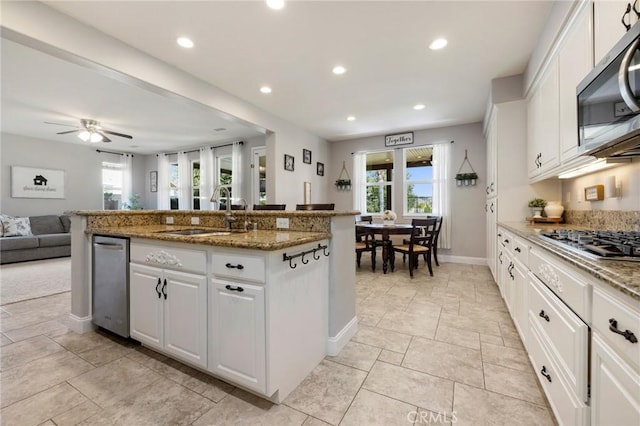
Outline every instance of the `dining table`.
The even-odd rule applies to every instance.
[[[383,273],[386,274],[389,266],[391,267],[391,271],[394,272],[394,259],[391,255],[392,248],[391,235],[411,234],[412,232],[413,226],[409,224],[382,224],[356,223],[356,231],[359,233],[364,233],[377,234],[381,235],[382,249]]]

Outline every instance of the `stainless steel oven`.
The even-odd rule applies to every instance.
[[[577,89],[579,153],[604,158],[616,157],[620,158],[640,156],[640,23],[638,21],[580,84]]]

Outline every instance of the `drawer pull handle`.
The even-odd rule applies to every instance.
[[[546,368],[547,367],[543,365],[543,366],[540,372],[549,382],[552,382],[552,380],[549,373],[547,373]]]
[[[518,247],[517,247],[514,249],[515,251],[520,253],[521,251],[522,250]]]
[[[159,288],[161,284],[161,278],[158,278],[158,281],[155,289],[157,293],[159,300],[162,296],[162,295]]]
[[[245,290],[241,287],[233,287],[230,285],[226,285],[225,288],[230,291],[244,292],[243,291]]]
[[[498,258],[499,258],[500,265],[501,264],[503,264],[502,257],[503,253],[501,251]]]
[[[165,277],[164,282],[162,289],[162,293],[164,296],[165,301],[167,298],[166,288],[167,286],[167,280]]]
[[[550,322],[550,318],[549,317],[544,311],[545,310],[541,310],[539,314],[540,317],[544,319],[548,322]]]
[[[509,244],[509,239],[504,239],[504,243],[507,244]]]
[[[609,319],[610,326],[609,327],[610,331],[621,335],[627,340],[632,343],[636,343],[639,341],[638,340],[634,333],[629,330],[621,331],[617,328],[617,322],[614,318],[610,318],[612,319]]]
[[[244,268],[244,266],[242,264],[234,265],[230,263],[226,263],[225,267],[226,266],[228,268],[235,268],[239,270],[245,269]]]

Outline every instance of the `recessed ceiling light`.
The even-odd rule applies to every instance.
[[[434,40],[429,46],[430,49],[434,50],[438,50],[444,48],[447,44],[448,43],[446,39],[442,38],[437,38],[439,39]]]
[[[194,42],[190,39],[187,37],[179,37],[177,40],[178,45],[185,48],[191,48],[194,46]]]
[[[356,117],[354,116],[348,116],[347,119],[349,121],[355,121],[356,119]]]
[[[421,110],[425,108],[425,105],[423,104],[418,104],[414,105],[413,109],[416,110]]]
[[[270,87],[266,86],[262,86],[260,89],[260,93],[261,92],[264,94],[268,94],[272,92],[272,89]]]
[[[339,75],[343,74],[346,72],[346,68],[343,67],[343,66],[337,65],[339,66],[335,66],[332,71],[334,74]]]
[[[285,4],[284,0],[266,0],[267,5],[272,9],[277,10],[284,8]]]

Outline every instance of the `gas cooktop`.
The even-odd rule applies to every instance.
[[[603,231],[581,230],[553,229],[555,230],[541,232],[540,234],[544,239],[578,254],[594,260],[603,259],[611,260],[640,261],[640,232],[636,231]]]

